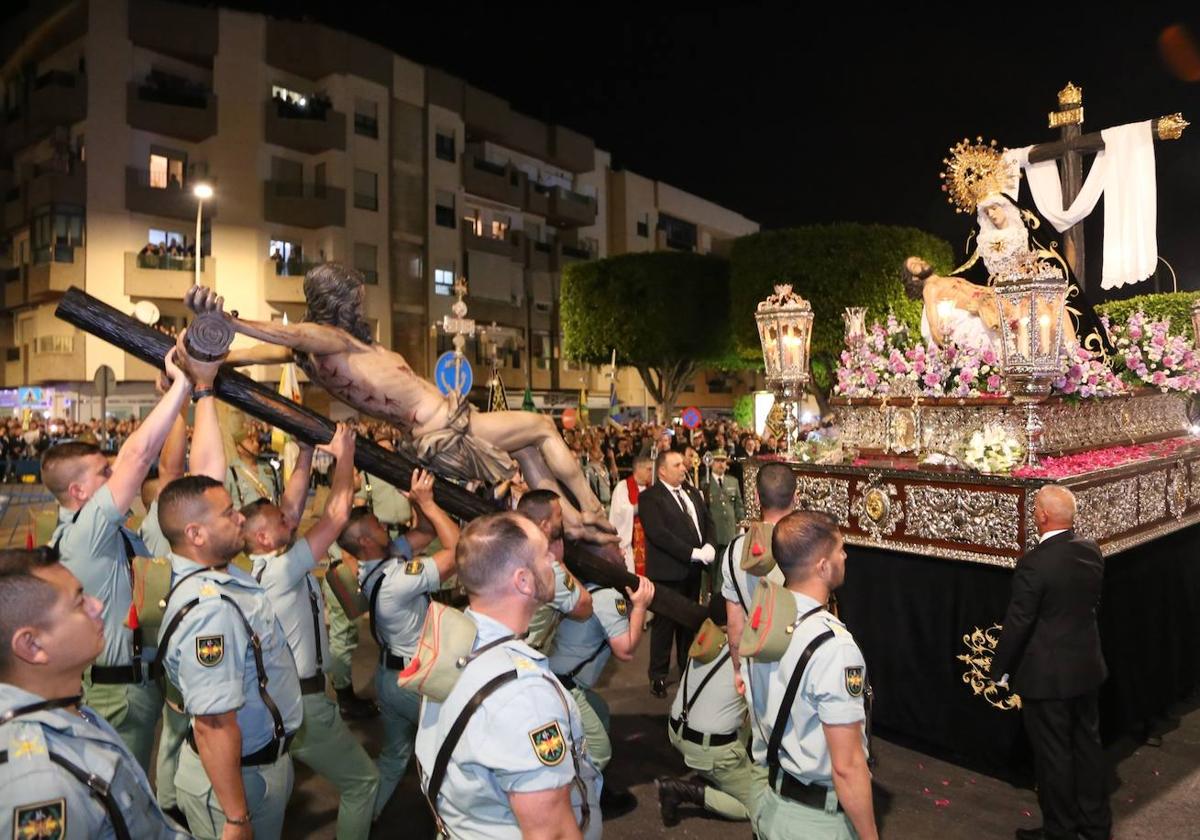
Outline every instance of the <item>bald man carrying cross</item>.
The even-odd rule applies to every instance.
[[[1101,649],[1097,615],[1104,577],[1104,560],[1096,543],[1075,534],[1076,497],[1067,488],[1047,484],[1036,493],[1033,515],[1040,543],[1018,561],[1012,583],[1012,595],[991,666],[991,676],[1003,685],[1011,676],[1012,689],[1021,695],[1024,722],[1033,750],[1043,828],[1016,830],[1017,840],[1074,840],[1077,836],[1091,840],[1109,840],[1113,822],[1108,800],[1106,761],[1099,735],[1098,690],[1108,674]]]

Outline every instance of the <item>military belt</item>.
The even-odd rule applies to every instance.
[[[93,684],[138,684],[142,682],[140,667],[132,665],[114,666],[97,666],[93,665],[90,672],[90,679]]]
[[[806,806],[822,810],[826,808],[827,795],[830,789],[826,786],[817,783],[809,784],[800,781],[777,766],[770,769],[770,782],[772,789],[776,789],[783,797]],[[842,811],[841,803],[837,802],[837,811]]]
[[[268,743],[258,750],[250,754],[241,756],[240,763],[241,767],[247,767],[269,765],[274,763],[288,752],[294,737],[294,733],[286,735],[283,739],[273,738]],[[189,746],[199,755],[199,751],[195,739],[194,731],[190,726],[186,733],[186,740]]]
[[[308,678],[303,678],[299,680],[300,687],[302,695],[325,694],[325,674],[320,673]]]
[[[692,729],[680,719],[670,718],[669,723],[673,731],[684,740],[702,746],[716,747],[725,745],[735,742],[739,736],[737,731],[720,734],[711,734]]]
[[[408,666],[404,657],[393,654],[385,648],[380,649],[380,664],[389,669],[399,671],[403,671]]]

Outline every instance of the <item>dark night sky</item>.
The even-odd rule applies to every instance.
[[[410,2],[302,0],[247,0],[225,4],[290,17],[308,17],[370,37],[421,63],[438,66],[507,99],[519,110],[587,133],[614,155],[614,164],[673,184],[744,213],[767,227],[846,220],[916,225],[947,238],[960,252],[972,222],[954,213],[938,188],[941,159],[954,140],[977,134],[1011,147],[1054,139],[1045,117],[1055,106],[1055,94],[1069,79],[1084,88],[1085,131],[1180,111],[1197,123],[1179,142],[1158,145],[1160,253],[1175,266],[1183,286],[1200,289],[1200,82],[1187,83],[1174,77],[1160,57],[1158,35],[1171,23],[1183,23],[1200,37],[1200,12],[1181,16],[1142,8],[1102,14],[1094,3],[1072,11],[1047,11],[1051,4],[959,3],[941,10],[868,12],[864,4],[826,3],[818,14],[795,3],[627,4]],[[1098,277],[1102,204],[1089,220],[1090,276]]]

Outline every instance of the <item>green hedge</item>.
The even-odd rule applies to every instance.
[[[922,303],[906,298],[900,278],[904,259],[915,254],[924,258],[940,273],[946,274],[955,266],[952,247],[942,239],[913,228],[845,223],[764,232],[736,239],[730,259],[731,314],[737,351],[748,360],[756,358],[761,366],[761,351],[754,319],[755,305],[771,293],[775,284],[788,283],[814,307],[812,353],[816,385],[827,390],[831,383],[830,366],[843,347],[844,327],[841,314],[847,306],[868,306],[868,322],[884,319],[890,310],[916,330],[919,326]]]
[[[1138,310],[1143,311],[1148,318],[1156,321],[1170,318],[1170,334],[1191,335],[1191,307],[1196,300],[1200,299],[1200,292],[1177,292],[1175,293],[1149,294],[1118,301],[1112,301],[1098,305],[1095,310],[1101,315],[1106,315],[1115,323],[1123,323]]]

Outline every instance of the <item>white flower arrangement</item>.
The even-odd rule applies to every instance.
[[[1024,446],[1019,440],[1011,435],[999,424],[986,424],[983,428],[975,431],[967,436],[963,444],[960,460],[967,467],[986,474],[1009,473],[1023,462],[1024,454]]]

